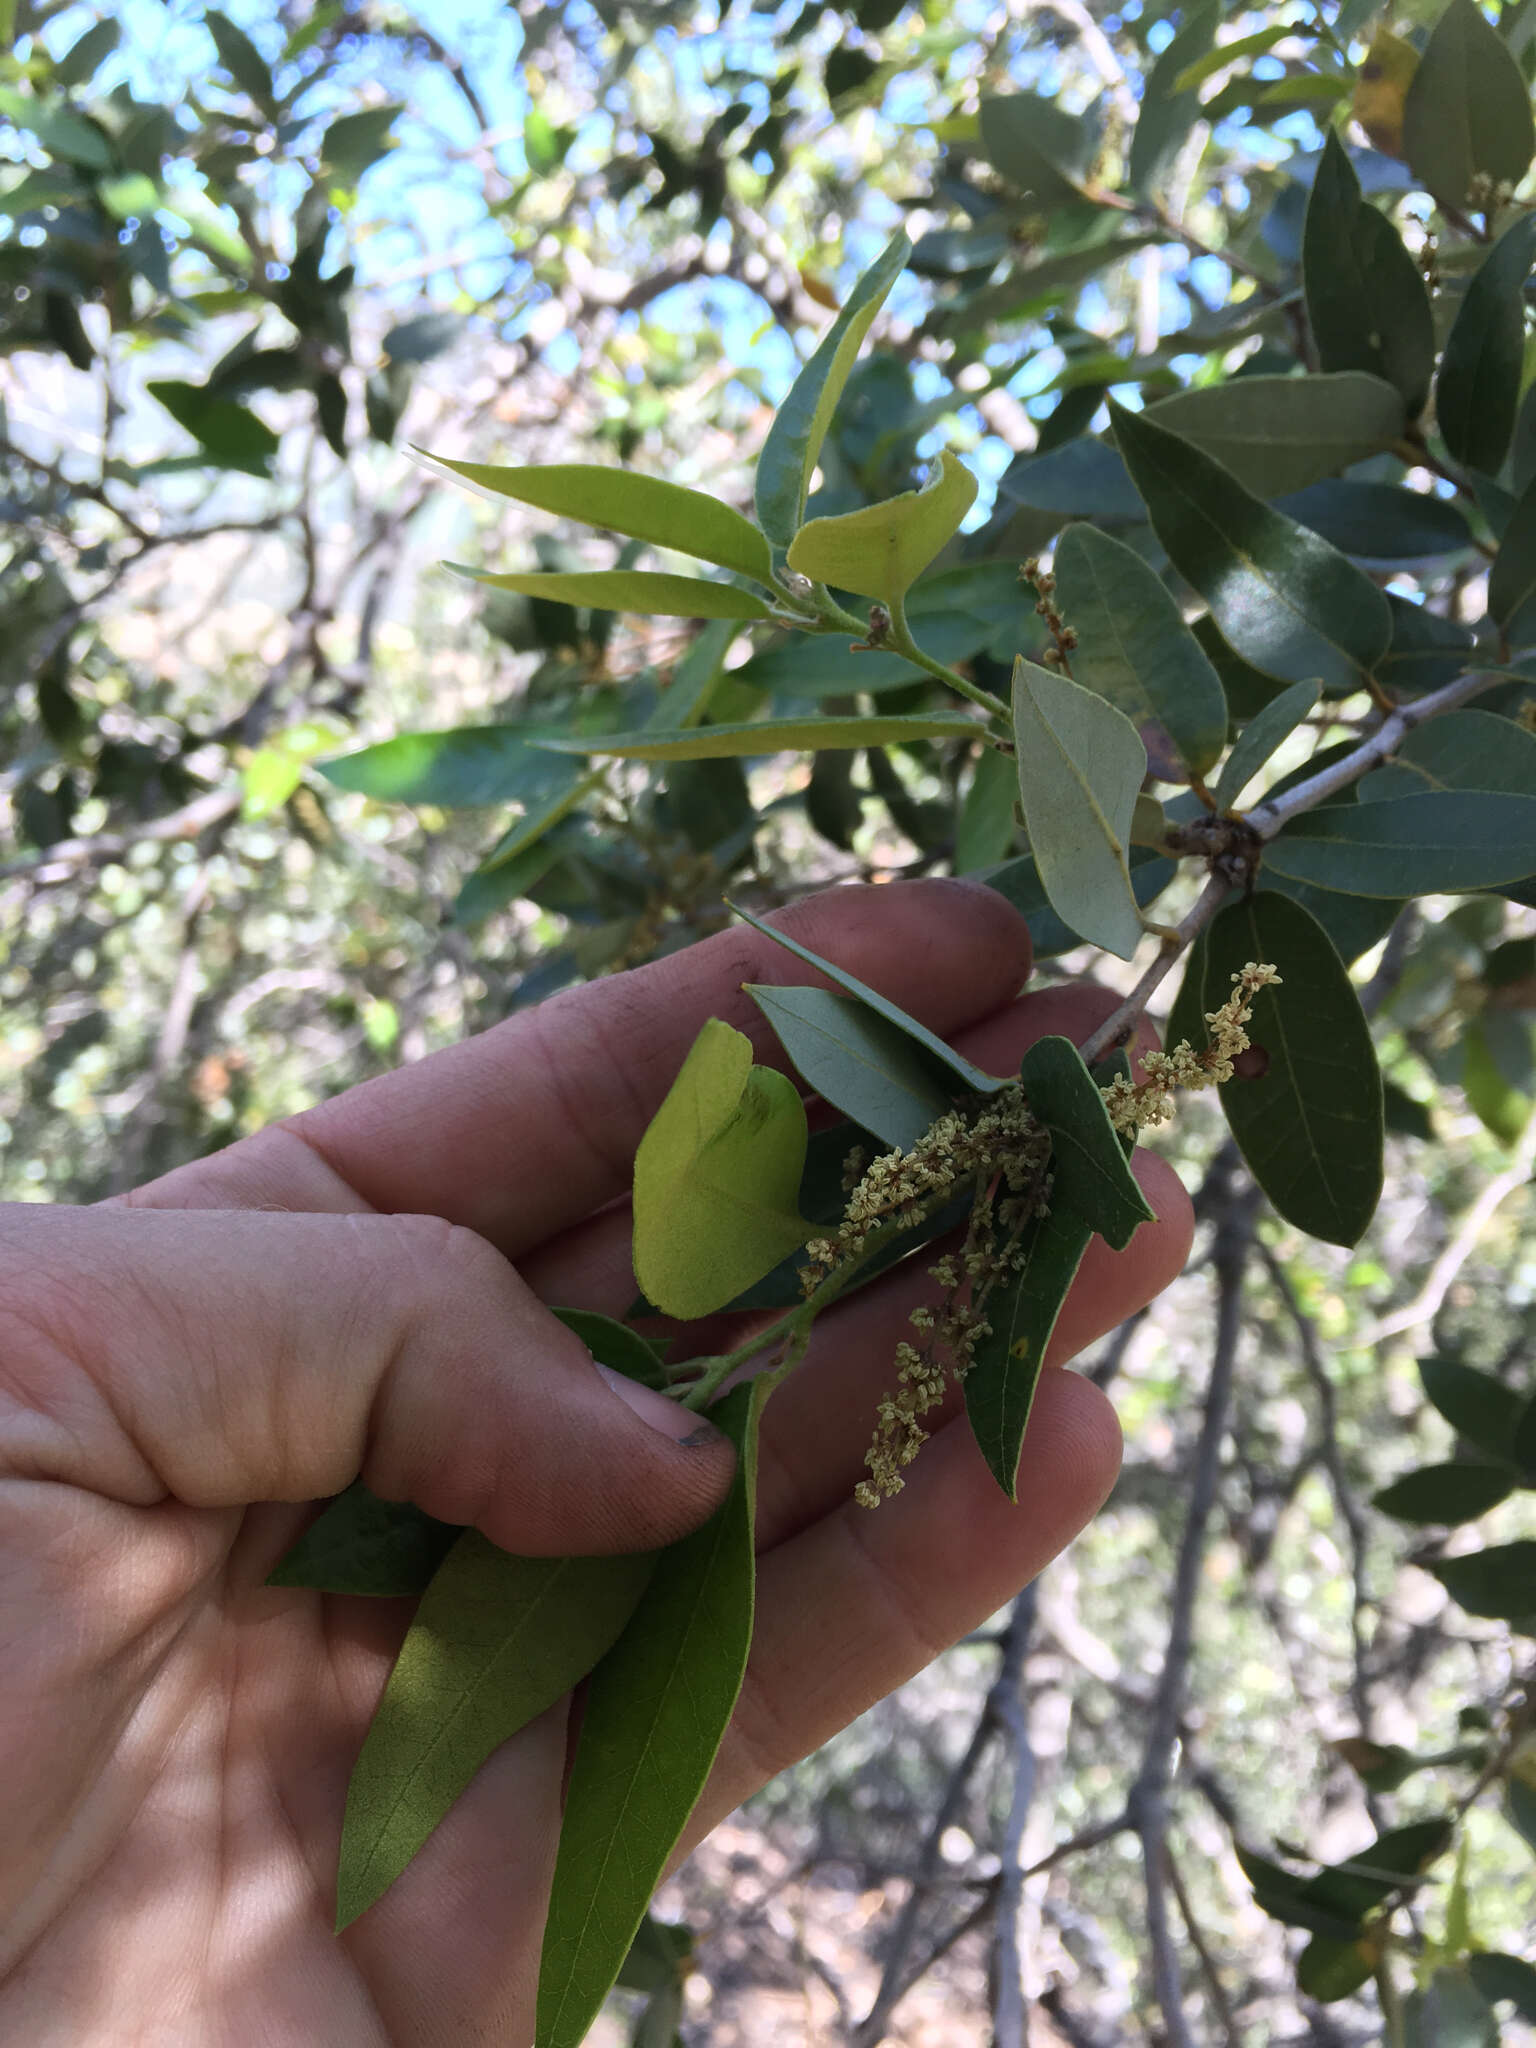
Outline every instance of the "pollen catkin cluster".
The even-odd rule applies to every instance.
[[[1210,1040],[1206,1049],[1197,1053],[1186,1039],[1168,1051],[1147,1053],[1140,1061],[1145,1079],[1137,1083],[1120,1076],[1102,1092],[1114,1128],[1128,1136],[1166,1122],[1173,1114],[1176,1090],[1198,1090],[1220,1085],[1233,1078],[1233,1062],[1251,1046],[1245,1027],[1251,1021],[1253,999],[1260,989],[1282,983],[1274,965],[1249,962],[1232,976],[1233,992],[1217,1011],[1205,1015]]]

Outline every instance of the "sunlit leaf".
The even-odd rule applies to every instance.
[[[620,468],[586,464],[508,467],[431,458],[430,463],[492,496],[512,500],[732,569],[767,584],[771,579],[771,552],[762,532],[730,506],[694,489]]]
[[[757,1423],[766,1390],[762,1381],[736,1389],[711,1411],[711,1418],[739,1449],[731,1495],[710,1522],[663,1553],[629,1625],[589,1680],[565,1806],[539,1970],[537,2048],[578,2048],[620,1970],[666,1862],[702,1791],[739,1693],[752,1631],[754,1580],[753,1526]]]
[[[447,562],[455,572],[487,586],[580,606],[644,615],[708,618],[764,619],[771,616],[769,605],[755,594],[732,584],[657,572],[626,570],[576,572],[494,573]]]
[[[1033,855],[1052,907],[1082,937],[1127,959],[1135,951],[1142,929],[1127,867],[1132,812],[1146,771],[1146,752],[1130,721],[1099,696],[1020,658],[1015,664],[1013,694],[1017,762],[1022,802]]]
[[[392,1884],[495,1749],[572,1688],[610,1648],[636,1606],[656,1561],[652,1555],[524,1559],[509,1555],[470,1529],[462,1533],[433,1578],[402,1646],[350,1780],[342,1839],[337,1908],[337,1929],[347,1926]]]
[[[900,604],[910,586],[952,537],[976,497],[977,478],[946,449],[934,474],[923,488],[844,515],[813,519],[799,529],[788,549],[788,566],[815,581],[867,596],[893,608]]]
[[[800,527],[809,486],[833,414],[865,336],[887,295],[911,255],[911,244],[904,232],[898,230],[872,267],[860,277],[842,310],[778,408],[758,460],[755,484],[755,507],[759,525],[770,542],[786,548]]]

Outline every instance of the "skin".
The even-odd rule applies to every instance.
[[[783,1062],[742,981],[805,982],[806,970],[758,934],[734,929],[655,965],[583,988],[98,1208],[0,1210],[0,1742],[8,1820],[0,1840],[0,2039],[51,2044],[527,2044],[566,1752],[567,1713],[557,1707],[497,1752],[397,1884],[339,1939],[332,1932],[334,1871],[348,1774],[406,1626],[411,1605],[264,1588],[262,1580],[325,1497],[355,1477],[527,1555],[646,1549],[675,1538],[710,1514],[729,1482],[731,1449],[670,1406],[645,1416],[612,1390],[545,1301],[622,1313],[632,1294],[625,1192],[635,1145],[706,1015],[750,1032],[760,1061]],[[897,1498],[871,1514],[850,1501],[906,1310],[932,1289],[919,1272],[897,1274],[821,1319],[809,1358],[767,1408],[761,1462],[759,1624],[743,1696],[688,1842],[994,1611],[1075,1535],[1110,1491],[1120,1458],[1116,1418],[1091,1383],[1059,1371],[1043,1381],[1024,1450],[1019,1506],[1006,1503],[951,1410]],[[1001,898],[966,884],[939,881],[832,892],[783,915],[786,929],[881,989],[999,1074],[1042,1032],[1085,1036],[1113,999],[1082,987],[1013,999],[1028,970],[1028,933]],[[1117,1256],[1095,1241],[1057,1332],[1058,1363],[1152,1297],[1182,1266],[1192,1226],[1184,1193],[1166,1165],[1142,1155],[1137,1166],[1158,1216]]]

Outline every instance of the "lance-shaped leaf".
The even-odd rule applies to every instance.
[[[1469,467],[1493,477],[1501,467],[1514,430],[1523,370],[1524,334],[1524,288],[1536,255],[1536,216],[1521,214],[1505,229],[1468,284],[1447,339],[1436,386],[1436,422],[1450,454]]]
[[[1522,494],[1501,539],[1488,584],[1488,611],[1501,627],[1506,641],[1515,647],[1528,645],[1536,634],[1536,477]]]
[[[398,1597],[422,1593],[463,1529],[439,1521],[409,1503],[383,1501],[358,1480],[328,1503],[320,1515],[268,1576],[267,1585],[380,1597]]]
[[[976,498],[976,477],[946,449],[925,487],[850,513],[811,520],[799,529],[788,548],[788,566],[815,581],[870,597],[893,609],[901,604],[907,590],[953,536]]]
[[[1072,1041],[1049,1035],[1035,1042],[1024,1054],[1019,1076],[1031,1109],[1051,1134],[1052,1205],[1076,1214],[1116,1250],[1126,1247],[1139,1224],[1156,1218],[1132,1172],[1124,1149],[1111,1121],[1101,1093]]]
[[[1437,1577],[1453,1599],[1470,1614],[1509,1621],[1524,1633],[1536,1633],[1536,1540],[1524,1539],[1455,1557],[1423,1562],[1422,1567]]]
[[[1004,862],[1016,839],[1017,780],[1012,759],[1000,749],[984,746],[977,760],[956,820],[954,873],[963,875]]]
[[[460,728],[442,732],[409,733],[349,755],[317,763],[319,770],[337,787],[379,800],[453,808],[509,802],[530,804],[553,799],[575,786],[580,771],[533,745],[537,738],[558,736],[550,729],[518,725],[495,725]]]
[[[1270,1055],[1262,1078],[1234,1078],[1219,1090],[1229,1126],[1249,1168],[1279,1213],[1298,1227],[1331,1243],[1357,1243],[1375,1211],[1383,1180],[1383,1117],[1380,1074],[1370,1032],[1353,985],[1324,932],[1301,906],[1278,894],[1260,893],[1224,908],[1204,936],[1201,1012],[1212,1012],[1229,997],[1233,978],[1248,962],[1274,964],[1283,982],[1260,991],[1248,1035]],[[1198,1050],[1206,1035],[1188,1033]]]
[[[713,1312],[772,1269],[810,1234],[795,1205],[808,1142],[804,1108],[792,1083],[777,1071],[753,1066],[750,1041],[721,1020],[711,1019],[704,1024],[675,1082],[647,1129],[636,1153],[633,1199],[635,1272],[644,1294],[663,1312],[688,1321]]]
[[[858,281],[844,307],[795,381],[776,414],[759,457],[755,483],[755,507],[759,524],[770,543],[787,548],[801,525],[810,479],[816,466],[831,418],[869,327],[910,256],[912,245],[903,231],[897,231],[873,266]]]
[[[1466,1960],[1467,1971],[1486,1999],[1496,2002],[1505,1998],[1513,2003],[1517,2016],[1528,2021],[1536,2021],[1536,1966],[1510,1954],[1491,1952],[1470,1955]]]
[[[536,2048],[578,2048],[621,1967],[667,1860],[702,1791],[739,1693],[752,1631],[754,1583],[753,1527],[757,1424],[766,1390],[763,1381],[736,1389],[711,1411],[711,1418],[739,1449],[731,1495],[703,1528],[664,1551],[630,1624],[590,1679],[567,1797],[545,1931],[538,1992]]]
[[[1396,486],[1352,478],[1324,480],[1277,500],[1277,508],[1317,533],[1354,559],[1387,562],[1421,562],[1468,550],[1473,542],[1466,515],[1453,502]]]
[[[1407,424],[1402,392],[1377,376],[1347,371],[1302,377],[1254,375],[1179,392],[1148,406],[1145,417],[1191,441],[1258,497],[1267,498],[1300,489],[1395,444]]]
[[[738,571],[763,583],[771,582],[771,554],[763,532],[731,507],[691,488],[614,467],[582,464],[505,467],[426,456],[428,466],[468,482],[486,495],[509,499]]]
[[[755,620],[771,618],[770,607],[754,593],[728,583],[657,572],[626,570],[575,572],[493,573],[447,562],[455,572],[487,586],[574,605],[641,615]]]
[[[1201,111],[1197,83],[1188,82],[1186,74],[1209,55],[1221,12],[1216,0],[1206,0],[1182,13],[1178,30],[1159,53],[1145,79],[1127,164],[1131,189],[1141,196],[1148,196],[1170,166]]]
[[[1090,1225],[1064,1206],[1032,1219],[1022,1235],[1023,1268],[994,1290],[984,1308],[990,1332],[977,1343],[963,1386],[968,1422],[990,1470],[1010,1500],[1017,1499],[1017,1476],[1022,1443],[1052,1332],[1093,1232]]]
[[[1216,761],[1225,743],[1229,714],[1219,677],[1160,578],[1132,548],[1089,525],[1070,526],[1057,547],[1054,566],[1060,608],[1079,639],[1073,658],[1074,680],[1104,697],[1139,726],[1154,722],[1164,728],[1189,768],[1201,776]]]
[[[1132,813],[1147,767],[1145,748],[1128,718],[1088,690],[1019,658],[1015,663],[1013,693],[1015,736],[1021,798],[1034,859],[1052,907],[1079,936],[1128,959],[1140,941],[1142,926],[1127,867]]]
[[[644,1589],[655,1562],[653,1555],[527,1559],[511,1556],[471,1529],[461,1534],[427,1589],[391,1673],[349,1783],[338,1878],[337,1927],[341,1930],[372,1904],[403,1870],[493,1751],[582,1679],[618,1638]]]
[[[936,1064],[910,1036],[853,997],[828,990],[744,984],[773,1027],[805,1084],[858,1124],[898,1150],[908,1151],[935,1121],[952,1107],[956,1077]]]
[[[1167,554],[1185,579],[1204,597],[1226,642],[1245,660],[1280,678],[1319,677],[1325,689],[1345,694],[1359,688],[1389,644],[1392,618],[1385,597],[1373,582],[1328,543],[1256,498],[1211,457],[1166,428],[1111,403],[1117,443]]]
[[[1419,1361],[1419,1373],[1426,1397],[1463,1439],[1495,1459],[1509,1459],[1526,1406],[1520,1395],[1491,1375],[1450,1358],[1433,1355]]]
[[[1337,135],[1329,130],[1308,201],[1302,245],[1302,267],[1307,309],[1323,371],[1362,371],[1397,387],[1411,417],[1416,417],[1427,400],[1434,366],[1435,342],[1430,304],[1423,276],[1390,219],[1362,196],[1359,180]]]
[[[1245,726],[1225,763],[1213,794],[1219,809],[1225,810],[1235,806],[1254,777],[1316,705],[1319,695],[1318,686],[1308,680],[1292,685],[1264,707]]]
[[[1265,870],[1347,893],[1385,897],[1478,890],[1520,881],[1536,872],[1536,796],[1439,790],[1370,802],[1328,805],[1296,817],[1265,849]]]
[[[984,1072],[885,997],[836,964],[825,959],[780,930],[733,904],[731,908],[756,930],[828,978],[878,1016],[891,1023],[953,1075],[967,1092],[991,1094],[1008,1085],[1007,1081]]]
[[[1371,1504],[1380,1511],[1409,1523],[1453,1526],[1478,1518],[1509,1495],[1516,1481],[1508,1466],[1446,1461],[1414,1470],[1374,1495]]]
[[[1408,86],[1403,119],[1403,148],[1409,164],[1425,188],[1443,205],[1463,207],[1479,180],[1514,187],[1521,182],[1536,150],[1529,91],[1515,57],[1473,0],[1449,0],[1433,31]]]
[[[550,751],[610,755],[626,758],[679,760],[768,755],[783,751],[848,749],[976,736],[978,729],[975,719],[961,714],[916,714],[900,716],[838,717],[773,720],[695,727],[679,732],[645,730],[592,736],[560,735],[540,740],[537,745]]]

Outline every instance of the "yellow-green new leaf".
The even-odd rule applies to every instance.
[[[446,472],[491,495],[512,500],[736,570],[767,584],[771,579],[771,552],[761,531],[730,506],[688,487],[604,465],[572,464],[509,467],[465,462],[423,455],[425,463],[439,473]]]
[[[573,605],[643,615],[706,618],[768,619],[771,615],[768,605],[755,594],[733,585],[671,574],[628,570],[515,574],[486,572],[453,563],[444,565],[484,585]]]
[[[774,1070],[753,1066],[750,1040],[719,1019],[709,1019],[637,1149],[634,1180],[634,1266],[642,1291],[662,1312],[687,1320],[711,1314],[761,1278],[812,1234],[796,1208],[808,1137],[804,1107],[791,1080]]]
[[[1018,658],[1014,672],[1014,718],[1021,800],[1032,850],[1044,889],[1058,916],[1082,938],[1129,959],[1143,932],[1126,862],[1134,806],[1148,767],[1145,750],[1132,722],[1102,698],[1066,679]]]
[[[893,608],[958,529],[977,496],[977,478],[947,450],[924,488],[848,514],[812,520],[801,528],[788,550],[788,566],[816,581],[867,596]]]

